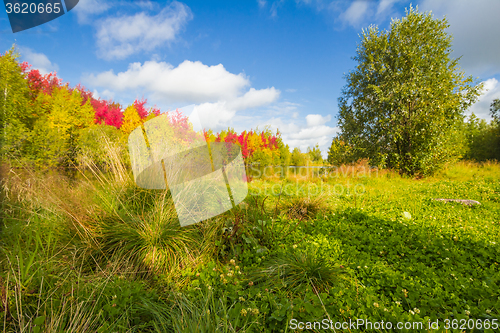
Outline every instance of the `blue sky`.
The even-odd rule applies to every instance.
[[[448,31],[454,36],[453,57],[460,57],[461,68],[486,84],[481,100],[468,111],[489,120],[488,108],[493,98],[500,98],[500,27],[497,16],[500,11],[500,1],[477,0],[403,1],[394,0],[346,1],[307,0],[255,1],[119,1],[81,0],[72,11],[49,23],[15,34],[11,32],[6,12],[0,16],[0,51],[5,52],[16,42],[23,59],[44,72],[57,71],[59,77],[73,86],[80,82],[101,98],[114,100],[126,107],[136,98],[146,97],[150,105],[156,105],[164,111],[180,108],[187,113],[196,110],[205,126],[217,130],[232,127],[238,131],[269,126],[273,129],[279,128],[286,143],[303,150],[318,143],[325,154],[337,129],[337,100],[345,83],[343,74],[355,68],[354,56],[361,31],[373,23],[386,30],[392,18],[401,18],[411,3],[422,11],[431,11],[438,18],[447,17],[450,25]]]

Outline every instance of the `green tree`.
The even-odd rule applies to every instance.
[[[300,149],[301,148],[295,147],[297,148],[294,148],[291,154],[291,165],[296,166],[305,166],[307,163],[308,159],[306,156],[306,154],[303,154]]]
[[[327,158],[328,164],[337,166],[351,162],[353,162],[348,160],[352,156],[351,151],[351,147],[340,137],[338,136],[333,138],[332,143],[329,149]]]
[[[308,146],[307,153],[311,161],[314,163],[318,164],[322,164],[323,163],[323,159],[321,151],[318,144],[316,144],[312,149],[309,147]]]
[[[404,18],[392,21],[389,31],[380,31],[374,25],[363,31],[355,59],[358,63],[357,68],[346,75],[346,84],[339,99],[339,125],[341,133],[347,144],[353,147],[350,159],[369,158],[375,165],[397,169],[403,174],[430,174],[442,165],[459,157],[463,146],[460,140],[459,130],[464,118],[463,112],[477,100],[482,85],[474,83],[472,77],[466,77],[458,65],[458,59],[450,59],[452,36],[444,31],[448,28],[447,19],[434,19],[430,13],[421,13],[411,7]]]
[[[464,125],[464,131],[466,142],[466,149],[463,158],[466,159],[478,161],[483,161],[496,159],[500,161],[500,136],[498,136],[499,130],[499,125],[495,120],[488,124],[484,119],[479,119],[473,113]]]
[[[496,122],[500,123],[500,99],[494,99],[490,106],[490,111],[491,115],[494,119]]]
[[[284,144],[281,138],[280,139],[278,143],[279,157],[279,162],[278,164],[282,166],[289,166],[291,162],[291,155],[290,148],[288,144]]]
[[[495,158],[500,161],[500,99],[494,99],[490,107],[490,112],[492,117],[493,117],[496,129],[496,131],[494,131],[495,135],[495,143],[493,144],[494,150],[495,152],[496,150]]]
[[[0,56],[0,127],[2,132],[0,136],[0,144],[2,157],[8,154],[12,157],[20,157],[26,141],[29,135],[29,125],[32,120],[31,113],[28,108],[29,102],[29,89],[22,66],[18,63],[19,54],[14,45],[10,50]]]

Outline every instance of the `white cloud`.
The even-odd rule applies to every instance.
[[[31,69],[38,69],[40,73],[44,75],[59,69],[58,65],[51,62],[45,54],[41,53],[37,53],[33,51],[27,47],[19,47],[20,52],[24,61],[26,61],[32,65]]]
[[[393,9],[393,5],[396,3],[402,1],[400,0],[381,0],[378,5],[376,14],[378,17],[382,16],[386,16],[391,14]]]
[[[324,157],[326,157],[327,152],[331,144],[332,138],[339,131],[338,127],[332,127],[324,125],[315,125],[310,128],[308,123],[307,126],[301,126],[296,124],[295,121],[286,122],[280,117],[276,118],[272,118],[265,122],[264,125],[269,125],[274,130],[279,129],[284,143],[289,145],[291,149],[296,147],[300,148],[302,152],[306,152],[308,147],[313,147],[318,144]],[[322,118],[325,119],[329,117],[327,116]],[[306,123],[308,118],[306,117]]]
[[[220,128],[228,127],[228,125],[236,113],[236,110],[228,108],[226,100],[214,103],[203,103],[195,106],[193,110],[197,113],[201,123],[205,128],[214,130],[215,131]]]
[[[273,87],[270,88],[257,90],[252,88],[242,96],[230,101],[229,106],[230,104],[231,109],[237,110],[241,110],[245,109],[254,108],[269,104],[277,100],[281,92]]]
[[[319,139],[324,137],[333,135],[335,132],[335,128],[324,125],[318,125],[320,126],[315,126],[307,128],[302,128],[299,132],[293,133],[292,132],[289,136],[291,139],[300,140]]]
[[[328,115],[325,117],[324,117],[319,114],[310,114],[306,116],[307,127],[314,127],[318,126],[323,125],[331,120],[331,116],[329,115]]]
[[[93,93],[93,97],[97,99],[101,98],[105,100],[113,100],[115,95],[114,93],[106,89],[100,93],[95,89],[94,88],[92,95]]]
[[[78,22],[81,24],[85,23],[89,23],[89,20],[91,16],[100,14],[106,11],[110,8],[109,4],[104,1],[100,0],[80,0],[77,5],[72,11],[76,12]]]
[[[344,22],[349,24],[353,26],[358,26],[363,20],[367,14],[369,8],[370,2],[363,0],[357,0],[352,3],[347,10],[340,15],[340,19]]]
[[[423,0],[419,6],[419,10],[431,11],[436,18],[446,17],[450,26],[448,31],[453,34],[454,39],[452,48],[454,57],[458,57],[462,56],[460,63],[463,69],[469,74],[477,76],[489,77],[500,73],[500,45],[499,41],[500,31],[500,26],[498,23],[498,14],[500,11],[500,1],[478,0],[471,1],[463,0],[445,1]]]
[[[91,86],[103,87],[108,89],[125,93],[130,92],[136,94],[142,92],[156,101],[166,104],[179,103],[196,103],[192,107],[198,114],[205,127],[215,130],[229,126],[238,111],[256,108],[274,103],[280,97],[280,91],[273,87],[262,89],[257,89],[250,87],[250,82],[243,73],[237,75],[227,71],[222,64],[211,66],[204,65],[200,62],[192,62],[187,60],[175,67],[165,62],[148,61],[143,64],[137,63],[131,63],[126,71],[115,74],[112,70],[95,75],[87,76],[84,80],[89,82]]]
[[[328,0],[295,0],[298,6],[308,6],[313,8],[318,12],[326,11],[338,22],[344,26],[351,26],[357,29],[363,26],[367,26],[372,23],[379,24],[383,22],[392,16],[397,14],[394,8],[395,4],[404,0],[356,0],[350,1]]]
[[[278,9],[282,7],[285,3],[285,0],[274,0],[276,1],[272,1],[269,11],[270,16],[274,18],[277,17],[278,13]],[[264,10],[267,6],[268,2],[265,0],[257,0],[258,6],[260,10]]]
[[[215,103],[203,103],[194,107],[194,111],[198,114],[201,122],[206,128],[217,129],[227,128],[232,121],[238,111],[259,107],[275,102],[279,96],[280,92],[273,87],[271,88],[257,90],[252,88],[242,96],[232,99],[219,101]]]
[[[492,78],[482,82],[484,83],[483,90],[478,102],[471,106],[471,108],[465,113],[469,116],[473,112],[477,117],[482,118],[488,120],[492,120],[489,109],[491,104],[494,99],[500,98],[500,85],[498,79]]]
[[[177,67],[165,62],[148,61],[143,64],[137,63],[131,63],[126,71],[115,74],[112,70],[95,75],[91,75],[86,78],[91,84],[119,91],[143,89],[163,100],[169,102],[215,102],[222,99],[235,99],[250,83],[243,73],[236,75],[226,71],[222,64],[211,66],[205,65],[198,61],[194,62],[186,60]]]
[[[297,108],[301,106],[300,104],[288,101],[282,101],[284,102],[275,103],[266,110],[266,115],[268,116],[273,115],[271,116],[277,115],[277,116],[290,114],[294,115],[299,113],[293,111],[297,110]]]
[[[174,41],[179,31],[192,17],[192,13],[188,6],[178,2],[173,2],[154,15],[149,15],[144,12],[141,12],[134,15],[125,15],[117,17],[110,17],[98,22],[97,32],[96,36],[99,56],[107,60],[118,59],[123,59],[132,54],[147,51],[151,51],[164,44]]]

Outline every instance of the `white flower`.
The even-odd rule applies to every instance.
[[[403,212],[402,215],[403,219],[406,220],[411,220],[412,217],[410,213],[408,212]]]
[[[465,309],[465,314],[468,315],[470,315],[470,311],[466,310]]]
[[[418,314],[419,312],[420,314],[420,310],[418,308],[414,308],[414,312]]]
[[[489,309],[485,311],[486,313],[490,314],[491,313],[491,309],[490,311]]]
[[[379,307],[379,304],[375,302],[375,303],[372,304],[376,307]]]
[[[413,316],[415,314],[414,311],[410,310],[409,311]]]

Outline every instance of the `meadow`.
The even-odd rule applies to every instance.
[[[371,169],[366,162],[328,170],[322,174],[299,174],[285,176],[254,177],[249,184],[249,193],[244,203],[217,217],[183,228],[179,226],[169,192],[139,189],[134,183],[131,172],[117,160],[106,173],[91,164],[76,178],[56,172],[46,172],[2,166],[3,216],[0,238],[0,331],[12,332],[289,332],[294,330],[352,332],[392,332],[397,322],[407,323],[405,332],[458,332],[469,331],[494,332],[500,324],[500,164],[493,162],[478,163],[462,162],[448,166],[432,177],[417,179],[401,176],[394,171]],[[469,206],[453,202],[439,202],[436,198],[468,199],[480,201],[481,205]],[[341,324],[361,320],[363,325],[345,327]]]

